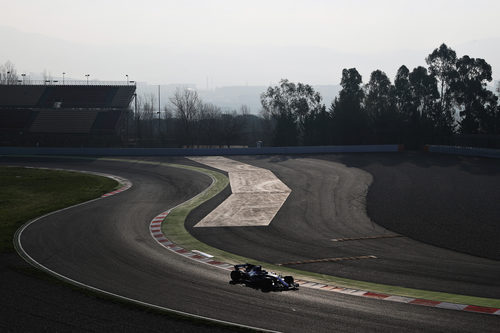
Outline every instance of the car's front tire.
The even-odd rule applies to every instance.
[[[261,281],[260,286],[262,291],[264,292],[268,292],[272,290],[273,290],[273,285],[274,285],[272,280],[270,279],[265,279]]]

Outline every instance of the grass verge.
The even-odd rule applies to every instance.
[[[109,178],[76,172],[18,167],[2,167],[0,169],[0,253],[15,251],[11,240],[15,232],[25,222],[34,218],[65,207],[73,205],[99,197],[103,194],[111,191],[118,186],[118,182]]]

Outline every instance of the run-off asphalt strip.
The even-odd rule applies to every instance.
[[[222,203],[199,222],[195,227],[251,226],[268,226],[288,197],[291,191],[288,187],[275,176],[271,171],[239,162],[223,157],[190,157],[191,160],[228,172],[232,194]]]

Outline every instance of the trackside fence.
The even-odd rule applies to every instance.
[[[450,154],[472,156],[484,157],[495,158],[500,158],[500,149],[494,149],[482,148],[470,147],[450,146],[430,145],[426,145],[425,150],[429,152],[438,153]]]
[[[102,156],[216,156],[245,155],[283,155],[306,154],[331,153],[358,153],[381,152],[397,152],[403,150],[402,145],[354,145],[350,146],[316,146],[282,147],[222,148],[209,149],[199,148],[64,148],[38,147],[0,147],[0,155],[55,155]]]

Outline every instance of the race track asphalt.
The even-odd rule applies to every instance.
[[[325,332],[336,331],[357,332],[361,331],[404,332],[424,331],[429,332],[496,332],[498,325],[498,316],[492,316],[416,306],[330,293],[304,288],[296,292],[264,293],[248,288],[228,284],[228,273],[206,265],[195,263],[158,246],[149,233],[149,222],[154,216],[199,192],[211,182],[209,178],[191,171],[132,163],[95,161],[48,161],[25,161],[29,165],[77,169],[109,173],[130,179],[135,185],[127,191],[109,198],[96,201],[51,215],[31,225],[22,234],[22,244],[30,255],[47,267],[73,279],[117,294],[162,306],[223,320],[254,326],[289,332],[302,332],[306,331]],[[276,172],[279,177],[290,186],[284,178],[285,173]]]
[[[206,243],[229,252],[271,263],[285,263],[316,259],[374,255],[378,259],[287,265],[293,268],[360,280],[412,288],[494,298],[500,298],[500,262],[486,257],[496,257],[500,248],[500,163],[496,160],[413,153],[393,153],[389,154],[365,154],[319,155],[307,157],[271,156],[258,156],[232,157],[242,162],[271,170],[293,191],[269,227],[193,228],[194,224],[217,205],[217,199],[202,206],[188,217],[187,228],[194,236]],[[345,216],[338,216],[334,188],[340,180],[333,162],[360,168],[372,173],[374,181],[368,192],[367,207],[369,215],[375,223],[361,226],[345,221]],[[335,238],[373,236],[390,234],[389,229],[407,237],[339,242],[331,242]],[[446,249],[446,247],[464,252],[481,253],[484,257],[479,257]]]

